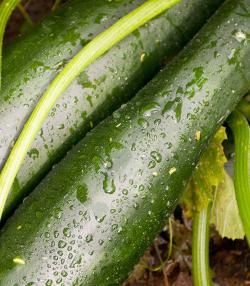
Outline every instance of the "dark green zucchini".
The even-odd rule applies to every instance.
[[[174,209],[189,178],[202,152],[217,129],[248,90],[250,83],[250,52],[249,37],[250,23],[249,19],[250,5],[249,0],[229,0],[223,5],[217,13],[180,55],[177,59],[159,74],[128,103],[102,122],[94,129],[76,146],[67,155],[48,175],[8,221],[0,234],[0,286],[47,285],[77,285],[92,286],[119,285],[127,275]],[[198,141],[197,132],[201,135]]]
[[[85,135],[90,128],[113,111],[132,96],[158,71],[165,56],[169,58],[178,52],[188,39],[190,39],[223,0],[184,0],[182,3],[140,29],[122,42],[88,68],[70,87],[53,109],[31,148],[20,172],[17,177],[6,207],[5,215],[25,196],[56,161],[60,159],[72,145]],[[0,98],[0,166],[2,166],[14,140],[18,135],[25,121],[48,84],[62,68],[69,59],[97,34],[110,25],[123,15],[143,2],[142,0],[121,0],[117,1],[89,0],[72,0],[55,15],[45,20],[41,26],[6,50],[3,59],[3,74],[2,91]]]

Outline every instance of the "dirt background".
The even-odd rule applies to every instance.
[[[169,249],[169,240],[168,223],[157,238],[141,259],[138,265],[136,265],[133,272],[123,286],[193,286],[191,274],[192,268],[192,258],[191,254],[192,244],[191,236],[192,230],[192,222],[183,220],[182,210],[178,207],[174,215],[171,220],[173,231],[173,243],[172,252],[169,259],[165,262]],[[214,285],[227,286],[250,286],[250,251],[247,245],[246,241],[234,241],[220,238],[214,230],[211,230],[210,251],[210,260]],[[30,18],[25,20],[25,15],[18,8],[13,14],[7,27],[4,41],[7,46],[9,44],[24,33],[26,33],[36,25],[48,14],[55,9],[55,0],[29,0],[22,2],[22,6]],[[33,24],[28,23],[30,19]]]

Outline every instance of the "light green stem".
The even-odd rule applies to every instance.
[[[238,103],[237,109],[246,117],[249,122],[250,120],[250,102],[245,98],[243,99],[242,100],[239,104]]]
[[[169,239],[168,254],[166,259],[164,260],[166,261],[162,261],[160,265],[152,268],[150,267],[145,267],[147,268],[151,271],[154,272],[158,271],[163,270],[164,267],[169,260],[172,254],[173,244],[173,232],[172,221],[170,217],[169,220]]]
[[[200,212],[194,214],[193,221],[192,254],[192,271],[194,286],[212,286],[209,264],[209,224],[211,208],[211,203]]]
[[[177,4],[181,0],[149,0],[130,13],[119,20],[112,26],[100,34],[80,51],[65,67],[52,82],[44,94],[39,101],[25,125],[12,150],[2,170],[0,177],[0,219],[3,212],[4,206],[14,180],[27,153],[32,143],[40,129],[48,114],[53,107],[57,100],[69,86],[72,81],[88,66],[99,57],[106,52],[117,43],[141,26],[167,9]]]
[[[244,230],[249,244],[250,246],[250,128],[247,121],[245,117],[242,113],[238,111],[234,111],[230,116],[228,120],[229,125],[233,132],[235,145],[235,151],[234,174],[234,181],[236,196],[237,201],[240,215],[243,225]]]
[[[1,89],[1,80],[2,62],[2,53],[3,39],[6,26],[9,18],[11,14],[17,5],[20,1],[21,0],[3,0],[1,4],[0,2],[0,91]]]

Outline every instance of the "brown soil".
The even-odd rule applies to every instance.
[[[158,248],[162,261],[168,252],[169,240],[169,232],[165,230],[156,238],[152,246],[146,251],[145,255],[141,258],[140,262],[135,268],[129,279],[122,286],[192,286],[192,257],[191,253],[192,245],[192,237],[191,222],[185,223],[176,218],[172,219],[173,233],[173,243],[172,254],[169,260],[157,272],[151,269],[161,264],[156,250]],[[212,228],[211,232],[210,249],[210,261],[213,274],[213,281],[215,286],[245,286],[250,285],[250,250],[246,242],[241,240],[232,241],[227,239],[222,239]]]

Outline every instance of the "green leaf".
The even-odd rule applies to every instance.
[[[203,154],[196,168],[184,194],[183,199],[183,205],[185,214],[187,217],[191,217],[194,211],[200,212],[201,211],[208,206],[208,205],[213,199],[215,190],[224,179],[224,165],[227,160],[226,159],[223,148],[222,143],[227,138],[225,128],[221,127],[217,132],[209,145],[206,150]]]
[[[215,226],[216,229],[222,237],[226,237],[230,239],[243,239],[245,235],[240,217],[235,194],[234,184],[232,178],[225,172],[225,177],[224,182],[219,185],[215,192],[214,200],[211,213],[211,221]]]

